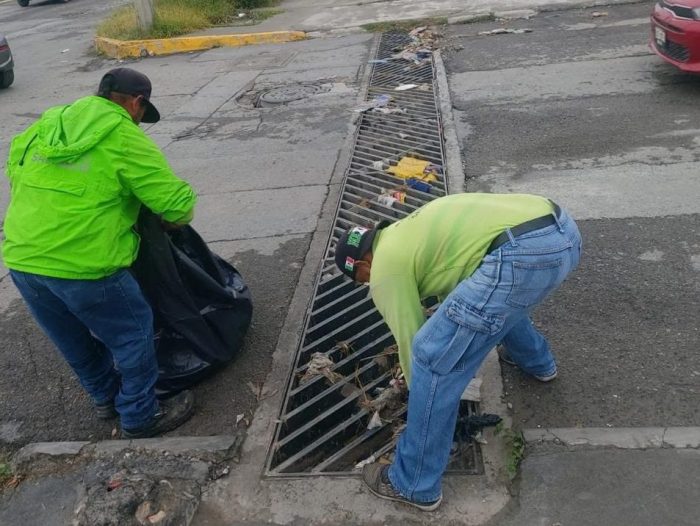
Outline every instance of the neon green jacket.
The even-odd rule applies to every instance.
[[[45,112],[39,120],[14,138],[10,146],[6,172],[11,184],[11,197],[4,224],[3,260],[8,268],[46,276],[70,279],[99,279],[131,265],[138,254],[139,238],[133,229],[142,203],[170,223],[187,223],[192,217],[196,196],[188,184],[175,176],[157,145],[135,124],[124,108],[104,98],[89,95],[69,105],[53,107]]]
[[[405,377],[410,386],[410,368],[413,337],[425,321],[421,300],[434,296],[442,300],[462,281],[472,275],[483,259],[492,240],[508,228],[552,212],[553,206],[549,200],[539,196],[520,194],[463,193],[436,199],[399,221],[378,232],[373,244],[373,257],[369,283],[373,302],[389,327],[398,345],[400,362]]]

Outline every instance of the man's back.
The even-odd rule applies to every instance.
[[[176,221],[191,212],[196,197],[189,186],[175,177],[157,146],[147,137],[122,107],[102,97],[90,96],[78,100],[70,105],[51,108],[33,125],[13,140],[7,166],[12,192],[4,227],[6,240],[3,246],[3,257],[8,268],[47,276],[74,279],[98,279],[130,265],[136,256],[139,239],[132,229],[142,201],[170,221]]]

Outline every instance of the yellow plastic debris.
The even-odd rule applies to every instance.
[[[405,179],[414,178],[422,181],[431,182],[436,180],[435,174],[431,172],[425,173],[426,168],[431,164],[427,161],[418,159],[411,157],[403,157],[396,166],[392,166],[386,170],[399,178]]]

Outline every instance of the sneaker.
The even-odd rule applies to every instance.
[[[375,462],[364,466],[362,476],[364,482],[372,493],[376,496],[383,499],[404,503],[415,507],[423,511],[432,511],[436,509],[440,506],[442,499],[442,494],[435,501],[429,502],[420,502],[412,501],[404,497],[397,491],[393,487],[388,477],[388,472],[389,466]]]
[[[504,346],[500,345],[497,348],[498,357],[501,362],[517,367],[519,367],[517,363],[511,358]],[[552,372],[542,375],[529,374],[534,378],[539,381],[544,383],[549,382],[553,380],[557,377],[558,372],[556,366],[555,366]]]
[[[110,420],[118,416],[113,400],[100,404],[95,404],[94,407],[96,414],[97,418],[103,420]]]
[[[191,417],[194,411],[194,394],[190,391],[183,391],[168,399],[159,402],[159,409],[148,424],[140,428],[130,429],[126,429],[122,428],[122,438],[130,439],[147,438],[162,434],[177,428]]]

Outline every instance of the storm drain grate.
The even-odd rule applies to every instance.
[[[267,461],[266,476],[290,476],[358,473],[354,466],[372,455],[376,458],[389,453],[406,415],[405,402],[394,407],[383,425],[368,429],[373,412],[366,405],[381,389],[389,387],[397,356],[386,351],[395,341],[368,294],[368,287],[353,284],[336,269],[333,259],[335,243],[344,230],[354,223],[370,226],[381,220],[396,220],[406,216],[422,205],[446,193],[445,180],[441,172],[429,188],[415,189],[385,170],[406,155],[443,167],[444,162],[440,117],[434,90],[435,80],[432,59],[418,64],[402,61],[374,62],[366,98],[368,102],[382,95],[391,95],[393,107],[406,112],[384,113],[368,111],[362,113],[358,125],[354,149],[338,208],[333,231],[305,323],[304,335],[297,353]],[[469,441],[459,444],[452,457],[450,471],[471,474],[481,473],[481,456],[477,444]],[[383,34],[375,58],[386,59],[411,42],[407,34]],[[331,360],[325,374],[305,378],[312,355],[319,353]],[[462,402],[461,415],[475,414],[478,409],[475,403]],[[393,192],[405,193],[404,201],[379,198]],[[401,84],[416,84],[415,88],[404,91],[394,91]]]

